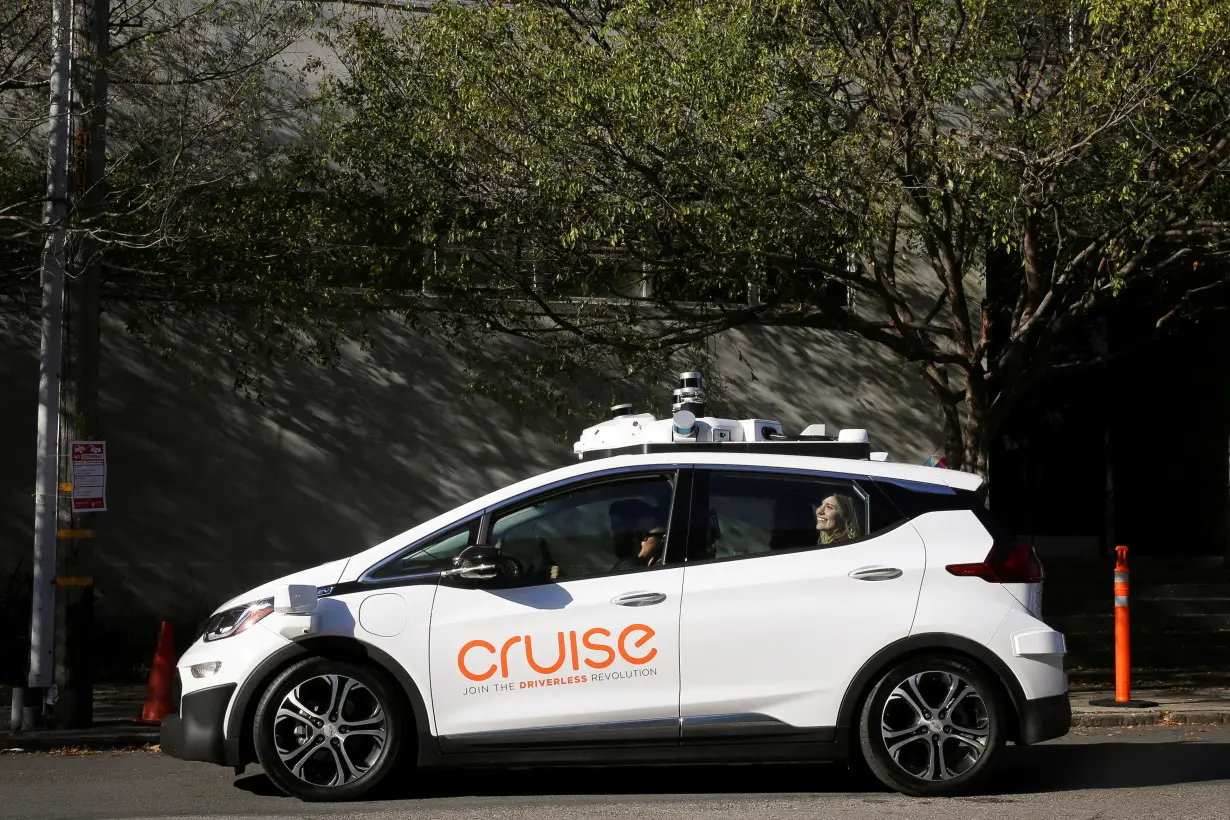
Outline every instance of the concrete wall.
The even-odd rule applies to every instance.
[[[211,354],[203,332],[190,332],[164,356],[128,335],[114,316],[104,323],[101,403],[102,425],[109,448],[109,512],[96,518],[96,607],[100,675],[119,678],[150,657],[161,619],[173,620],[181,645],[218,603],[258,582],[361,550],[469,498],[572,460],[571,440],[591,419],[562,420],[533,413],[522,416],[485,400],[463,401],[463,367],[393,321],[378,326],[369,352],[350,347],[336,370],[297,363],[271,370],[262,404],[233,391],[220,354]],[[796,433],[808,421],[869,427],[876,446],[887,448],[893,458],[920,464],[940,440],[929,394],[908,366],[852,337],[816,332],[733,333],[716,341],[715,353],[728,383],[728,402],[737,412],[780,419]],[[0,665],[25,664],[17,642],[29,627],[21,570],[28,571],[32,545],[37,347],[35,328],[0,325],[0,594],[6,594]],[[675,384],[663,384],[660,414]],[[199,352],[206,366],[187,364]]]

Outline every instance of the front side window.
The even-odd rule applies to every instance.
[[[490,540],[506,559],[514,559],[520,566],[522,584],[548,583],[652,568],[666,564],[674,481],[672,475],[653,475],[592,484],[549,496],[498,513],[492,523]]]
[[[479,520],[475,519],[406,549],[403,553],[366,574],[365,578],[369,580],[387,580],[407,576],[441,571],[452,567],[453,561],[466,547],[474,542]]]
[[[782,550],[838,547],[856,542],[899,523],[901,515],[854,479],[798,476],[780,473],[720,472],[713,471],[700,478],[702,488],[707,483],[707,505],[697,511],[688,552],[689,561],[742,557]]]

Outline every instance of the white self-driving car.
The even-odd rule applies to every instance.
[[[383,783],[399,764],[435,767],[851,760],[904,794],[943,795],[972,789],[989,773],[1006,742],[1028,744],[1064,735],[1070,725],[1062,636],[1040,620],[1042,569],[1031,548],[999,532],[975,494],[981,479],[961,472],[893,463],[872,452],[862,429],[826,435],[818,424],[789,439],[776,421],[705,418],[697,378],[685,373],[685,389],[666,420],[616,407],[616,416],[585,431],[575,446],[581,461],[476,499],[366,551],[253,589],[222,606],[178,663],[179,709],[162,724],[161,751],[179,758],[242,767],[257,760],[280,789],[306,800],[353,799]]]

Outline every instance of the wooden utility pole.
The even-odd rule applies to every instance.
[[[104,205],[107,77],[106,62],[109,51],[110,0],[78,0],[74,16],[72,103],[72,227],[65,308],[64,375],[60,419],[61,441],[59,466],[61,494],[58,519],[56,662],[55,677],[59,696],[54,719],[61,728],[80,728],[92,725],[93,673],[94,554],[99,513],[75,514],[72,505],[69,442],[99,440],[98,381],[100,358],[100,270],[97,245],[90,237]]]

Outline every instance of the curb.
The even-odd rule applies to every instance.
[[[80,736],[10,735],[0,739],[0,753],[39,752],[46,752],[70,749],[92,750],[109,750],[138,748],[159,744],[159,732],[146,732],[107,734]]]
[[[1230,712],[1218,711],[1178,711],[1162,709],[1151,709],[1147,710],[1126,710],[1121,713],[1110,712],[1078,713],[1073,715],[1072,728],[1149,726],[1158,725],[1215,725],[1230,724]]]

